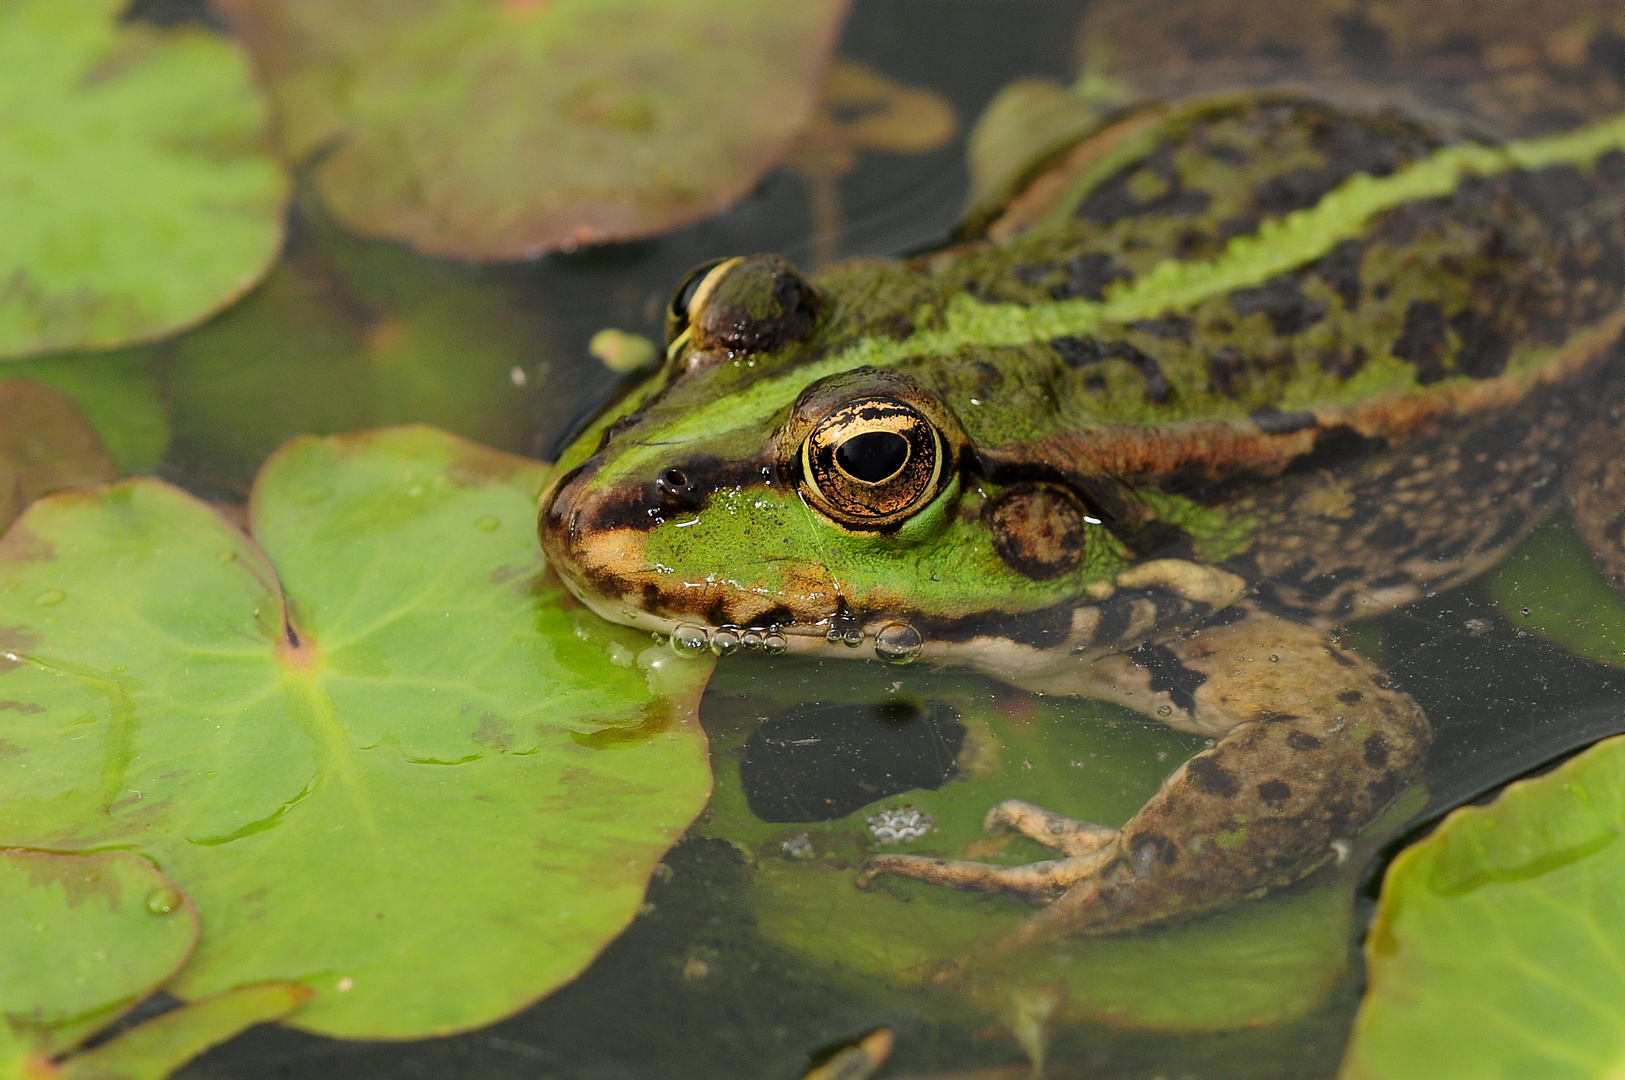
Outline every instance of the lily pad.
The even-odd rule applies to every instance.
[[[325,0],[217,0],[249,45],[276,101],[282,144],[291,159],[314,161],[313,176],[326,203],[346,226],[365,234],[405,240],[426,252],[483,260],[520,258],[581,244],[651,235],[714,213],[748,192],[807,118],[846,4],[841,0],[778,4],[752,0],[691,0],[680,4],[638,0],[437,0],[391,5]]]
[[[34,1037],[40,1050],[57,1054],[75,1043],[79,1034],[97,1029],[168,981],[190,957],[198,935],[197,910],[149,862],[127,853],[110,852],[81,856],[32,851],[0,850],[0,1003],[0,1018],[14,1030]]]
[[[734,841],[751,858],[750,889],[759,929],[766,938],[827,967],[859,992],[894,1001],[899,994],[915,996],[921,1009],[964,1009],[1019,1029],[1018,1016],[1039,1004],[1052,1022],[1083,1022],[1168,1031],[1221,1031],[1287,1020],[1313,1009],[1346,972],[1354,931],[1352,908],[1359,853],[1300,887],[1200,920],[1120,937],[1066,940],[1004,955],[993,947],[1035,910],[1007,896],[966,893],[901,879],[881,878],[869,892],[855,887],[856,870],[874,852],[887,849],[1016,865],[1055,855],[1021,836],[988,837],[981,827],[986,811],[1004,798],[1018,797],[1084,819],[1120,824],[1202,743],[1110,705],[1083,700],[1029,697],[970,678],[913,673],[900,682],[893,668],[853,676],[844,695],[842,674],[822,666],[779,663],[768,700],[747,693],[739,710],[708,710],[707,727],[714,741],[718,791],[698,830]],[[808,789],[790,801],[763,788],[795,786],[805,770],[778,763],[748,765],[743,780],[740,764],[782,746],[838,745],[842,739],[873,738],[854,758],[880,760],[888,744],[929,715],[964,732],[959,748],[945,747],[955,772],[935,789],[900,790],[830,820],[807,820],[824,808],[818,790]],[[757,729],[763,716],[798,692],[808,700],[836,703],[889,702],[879,719],[859,708],[831,717],[828,731]],[[871,833],[869,818],[907,808],[929,815],[933,829],[921,839],[882,846]],[[803,806],[805,815],[768,809],[769,822],[753,810],[781,804]],[[726,684],[714,687],[707,705],[726,698]]]
[[[200,321],[246,292],[271,264],[281,244],[288,179],[262,139],[268,109],[252,83],[247,59],[236,44],[191,25],[166,29],[120,19],[127,0],[7,0],[0,13],[0,214],[0,358],[77,349],[101,349],[156,338]]]
[[[1503,615],[1517,627],[1551,641],[1576,654],[1618,667],[1625,667],[1625,599],[1609,584],[1566,519],[1560,519],[1538,529],[1492,573],[1488,587]]]
[[[0,382],[0,531],[4,530],[30,502],[49,491],[98,484],[116,477],[118,470],[86,418],[68,397],[53,389],[30,381],[13,379]]]
[[[1625,1053],[1625,861],[1625,736],[1608,739],[1542,777],[1510,785],[1492,804],[1455,811],[1430,837],[1402,852],[1387,871],[1379,911],[1366,945],[1370,984],[1341,1074],[1342,1080],[1428,1078],[1540,1077],[1555,1080],[1617,1078]]]
[[[547,469],[423,427],[292,442],[269,462],[254,485],[251,541],[195,498],[146,478],[37,501],[0,541],[0,731],[13,751],[0,758],[0,844],[68,850],[117,845],[151,857],[199,906],[203,930],[197,953],[169,990],[190,1000],[263,979],[299,980],[321,991],[291,1022],[332,1036],[410,1038],[482,1025],[514,1011],[575,976],[635,915],[654,865],[703,805],[710,786],[705,741],[692,715],[708,666],[680,659],[639,632],[611,627],[574,606],[546,570],[534,533],[534,501]]]
[[[540,417],[548,413],[548,369],[559,359],[548,324],[513,273],[429,260],[395,245],[357,239],[341,232],[310,198],[301,198],[291,247],[258,290],[213,321],[162,346],[178,459],[215,486],[245,488],[271,451],[297,433],[327,434],[408,422],[427,422],[506,450],[528,450]]]
[[[125,852],[79,855],[7,849],[0,852],[0,1078],[24,1080],[53,1076],[66,1080],[158,1080],[203,1050],[256,1023],[285,1015],[311,996],[307,987],[285,983],[239,988],[204,1002],[174,1010],[123,1033],[93,1050],[52,1062],[164,984],[188,960],[199,934],[196,907],[148,862]]]

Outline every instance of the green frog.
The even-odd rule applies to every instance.
[[[991,808],[989,829],[1016,829],[1055,850],[1056,858],[1016,867],[897,854],[875,855],[860,876],[900,875],[962,889],[1012,891],[1041,905],[1021,939],[1111,933],[1218,908],[1296,881],[1332,859],[1419,777],[1431,736],[1425,715],[1337,629],[1483,573],[1567,497],[1582,533],[1616,582],[1625,570],[1625,426],[1619,415],[1625,302],[1625,117],[1537,140],[1495,145],[1450,137],[1393,111],[1357,111],[1300,96],[1259,93],[1130,108],[1033,165],[1009,196],[940,249],[904,260],[854,259],[809,277],[771,254],[734,258],[696,268],[674,292],[664,365],[606,411],[567,449],[540,504],[539,535],[555,569],[581,600],[605,618],[668,635],[679,652],[755,650],[970,667],[1029,691],[1103,698],[1210,740],[1121,826],[1073,820],[1016,799]]]

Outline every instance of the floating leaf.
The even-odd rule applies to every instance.
[[[1219,1031],[1283,1021],[1310,1011],[1346,971],[1353,931],[1352,905],[1357,855],[1311,884],[1196,921],[1119,937],[1070,939],[1000,958],[991,946],[1033,913],[1031,905],[1005,896],[968,893],[897,878],[881,878],[869,892],[855,887],[856,870],[874,850],[896,850],[1009,864],[1054,857],[1053,852],[1019,836],[988,837],[981,826],[988,808],[1013,796],[1086,819],[1117,824],[1127,819],[1200,741],[1099,702],[990,693],[986,681],[941,677],[889,686],[897,669],[884,669],[846,695],[853,701],[919,702],[923,693],[953,712],[964,729],[955,775],[936,789],[899,792],[831,820],[772,823],[752,812],[751,801],[773,818],[825,816],[848,805],[838,798],[828,811],[816,787],[788,796],[780,789],[812,771],[785,763],[746,767],[757,786],[748,791],[739,764],[778,745],[836,746],[863,728],[877,741],[848,756],[871,764],[886,757],[888,741],[924,718],[899,728],[895,718],[909,711],[893,703],[888,719],[833,714],[826,732],[756,728],[768,706],[754,693],[736,714],[708,711],[706,723],[714,742],[718,790],[699,830],[732,840],[751,856],[751,901],[763,936],[844,976],[856,990],[892,999],[900,992],[968,1004],[985,1016],[1005,1020],[1029,998],[1062,990],[1051,1018],[1172,1031]],[[827,668],[779,662],[772,678],[777,695],[827,701],[840,681]],[[871,837],[867,818],[906,807],[929,814],[934,831],[911,843],[882,847]],[[715,687],[707,702],[726,700],[726,684]],[[804,816],[767,806],[804,806]],[[841,769],[827,762],[822,775],[840,775]]]
[[[171,1011],[87,1052],[52,1062],[168,981],[185,963],[199,937],[196,907],[147,861],[123,852],[81,855],[7,849],[0,852],[0,1077],[19,1080],[159,1080],[201,1051],[255,1023],[285,1015],[310,996],[307,987],[283,983],[234,990],[209,1001]]]
[[[163,1080],[192,1058],[257,1024],[284,1018],[311,998],[313,991],[299,983],[273,982],[231,989],[171,1011],[143,1023],[86,1052],[72,1056],[60,1065],[56,1080]]]
[[[204,928],[196,956],[169,989],[189,1000],[265,979],[299,979],[323,991],[292,1022],[334,1036],[407,1038],[481,1025],[513,1011],[573,977],[634,916],[653,866],[703,804],[710,785],[704,739],[691,715],[707,666],[679,659],[641,633],[612,627],[575,608],[547,574],[534,533],[534,500],[546,469],[422,427],[293,442],[269,462],[253,490],[252,541],[195,499],[152,479],[37,501],[0,542],[0,731],[13,751],[0,757],[0,843],[62,849],[117,845],[149,855],[199,906]]]
[[[1489,589],[1501,611],[1515,626],[1551,641],[1579,655],[1618,667],[1625,667],[1625,598],[1612,588],[1567,520],[1562,518],[1537,530],[1494,571],[1489,580]]]
[[[151,863],[128,853],[108,852],[81,856],[32,851],[0,850],[0,1019],[47,1054],[60,1053],[166,983],[190,957],[198,935],[197,911]]]
[[[296,161],[315,157],[314,177],[323,197],[342,222],[362,233],[406,240],[423,251],[475,259],[512,259],[573,245],[649,235],[714,213],[749,190],[809,114],[816,83],[843,13],[845,0],[777,4],[751,0],[690,0],[681,4],[636,0],[434,0],[398,6],[334,0],[218,0],[250,45],[277,103],[282,144]]]
[[[118,470],[87,420],[68,396],[35,382],[13,379],[0,382],[0,531],[4,530],[29,503],[49,491],[92,485],[114,478]]]
[[[198,322],[246,292],[267,269],[281,244],[288,179],[261,141],[267,109],[252,84],[247,60],[234,43],[193,26],[166,29],[120,20],[128,0],[7,0],[0,7],[0,229],[7,240],[0,254],[0,358],[74,349],[98,349],[159,337]]]
[[[176,456],[196,473],[221,486],[245,486],[271,451],[296,433],[334,433],[412,421],[428,422],[507,450],[527,449],[545,405],[545,370],[557,356],[548,326],[510,274],[427,260],[395,245],[362,241],[342,233],[303,199],[292,248],[256,292],[215,320],[163,346],[176,434]]]
[[[1608,739],[1542,777],[1510,785],[1492,804],[1455,811],[1431,836],[1402,852],[1387,871],[1378,916],[1366,943],[1370,984],[1340,1076],[1345,1080],[1427,1078],[1541,1077],[1545,1080],[1603,1080],[1618,1077],[1625,1053],[1625,872],[1625,736]]]

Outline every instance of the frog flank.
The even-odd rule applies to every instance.
[[[909,261],[853,260],[809,280],[776,256],[757,255],[700,267],[673,296],[665,365],[597,420],[565,453],[540,509],[540,537],[559,574],[603,617],[728,650],[764,642],[793,652],[965,665],[1027,689],[1105,698],[1212,739],[1122,828],[1065,821],[1022,803],[1003,804],[989,818],[1059,849],[1058,858],[1018,869],[886,854],[865,872],[903,874],[962,888],[1017,891],[1044,905],[1026,935],[1113,932],[1221,906],[1303,877],[1379,814],[1416,778],[1429,738],[1426,718],[1371,662],[1326,638],[1328,625],[1384,611],[1487,569],[1557,504],[1558,492],[1615,490],[1619,438],[1606,419],[1617,394],[1625,252],[1625,118],[1525,144],[1453,143],[1394,113],[1358,114],[1296,97],[1252,95],[1137,109],[1059,153],[972,236]],[[1625,566],[1606,500],[1578,496],[1613,573]]]

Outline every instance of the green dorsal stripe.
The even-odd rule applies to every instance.
[[[1215,259],[1196,261],[1166,260],[1135,281],[1116,285],[1101,302],[1072,300],[1029,306],[979,303],[967,296],[957,297],[947,312],[947,328],[899,342],[886,342],[864,359],[871,363],[925,353],[969,340],[992,345],[1020,345],[1060,336],[1088,334],[1103,324],[1130,322],[1190,308],[1211,297],[1255,285],[1319,259],[1344,240],[1359,235],[1376,215],[1405,203],[1450,194],[1466,174],[1486,176],[1513,169],[1587,163],[1608,150],[1625,149],[1625,114],[1565,135],[1498,146],[1467,144],[1449,146],[1382,179],[1357,173],[1313,206],[1264,223],[1256,234],[1235,237]]]
[[[1609,150],[1625,150],[1625,113],[1564,135],[1493,146],[1478,144],[1454,144],[1380,179],[1363,174],[1351,177],[1314,206],[1265,223],[1255,235],[1234,238],[1216,259],[1197,261],[1166,260],[1136,281],[1117,284],[1102,301],[1067,300],[1029,306],[981,303],[964,294],[949,302],[942,329],[919,332],[903,340],[872,338],[838,355],[764,379],[675,423],[663,435],[663,442],[701,438],[738,427],[757,424],[788,403],[799,389],[817,379],[865,365],[888,367],[912,356],[953,353],[966,343],[1015,346],[1047,341],[1057,336],[1088,335],[1103,325],[1124,323],[1191,308],[1210,297],[1257,285],[1322,257],[1340,242],[1359,235],[1376,215],[1405,203],[1450,194],[1465,175],[1489,176],[1505,171],[1590,162]],[[616,468],[636,468],[634,453]]]

